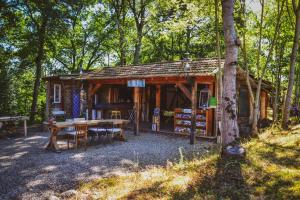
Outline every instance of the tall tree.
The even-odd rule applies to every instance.
[[[289,79],[288,86],[286,97],[284,103],[284,108],[282,124],[282,128],[287,129],[288,127],[288,122],[290,113],[291,101],[293,89],[294,84],[295,72],[296,59],[299,45],[300,27],[300,0],[296,1],[297,0],[292,0],[292,4],[296,22],[295,24],[294,37],[292,50],[290,60],[290,67],[288,81]]]
[[[223,88],[222,105],[223,109],[222,126],[222,139],[223,145],[227,145],[235,141],[239,136],[239,130],[237,120],[236,87],[236,73],[238,54],[238,49],[240,42],[238,38],[235,30],[233,14],[234,8],[234,0],[222,0],[222,9],[223,27],[225,42],[225,58],[224,75]]]
[[[285,45],[286,41],[284,40],[279,41],[281,42],[277,42],[276,48],[277,46],[276,55],[276,65],[274,71],[275,82],[274,80],[275,86],[274,98],[273,107],[273,120],[274,122],[278,122],[278,113],[280,109],[279,108],[280,94],[281,88],[282,70],[283,64],[282,62],[284,54]]]
[[[36,68],[35,71],[35,77],[33,93],[33,97],[31,106],[30,117],[30,121],[34,121],[37,110],[37,105],[38,97],[40,86],[41,79],[43,68],[43,63],[45,55],[45,46],[47,34],[47,30],[52,13],[55,2],[53,1],[30,1],[24,0],[24,9],[25,15],[27,15],[30,20],[33,33],[33,37],[36,38],[37,43],[37,47],[35,61]]]
[[[51,55],[57,63],[53,62],[54,64],[62,66],[61,68],[65,71],[74,72],[79,72],[81,66],[85,70],[89,70],[98,65],[104,64],[104,59],[106,52],[110,51],[111,41],[114,35],[113,30],[112,21],[105,7],[102,3],[103,9],[90,9],[90,7],[95,7],[97,4],[93,1],[87,1],[67,4],[60,26],[59,31],[52,35]]]
[[[218,102],[220,102],[222,98],[222,91],[223,87],[222,80],[222,74],[221,57],[221,52],[220,41],[219,24],[219,0],[215,0],[215,5],[214,3],[215,9],[215,23],[216,41],[216,52],[218,60],[218,87],[217,85],[218,91],[217,89],[218,95]],[[215,127],[216,127],[216,130],[218,130],[219,117],[218,115],[222,116],[222,108],[221,110],[219,105],[217,112],[216,110],[216,113],[218,113],[215,117],[217,123]]]
[[[278,10],[276,22],[275,27],[274,34],[271,39],[269,47],[269,49],[266,60],[263,66],[261,68],[260,65],[260,61],[261,47],[259,47],[258,52],[259,50],[257,61],[257,65],[258,81],[257,85],[255,98],[254,105],[253,119],[252,126],[252,135],[257,135],[258,133],[258,125],[257,127],[259,117],[260,105],[261,86],[266,73],[267,69],[272,58],[273,49],[274,49],[280,28],[281,24],[281,18],[283,11],[285,1],[282,1],[281,6],[278,6]],[[264,0],[262,0],[262,12],[261,17],[263,18],[263,14]],[[259,36],[259,43],[261,43],[261,39]],[[262,21],[261,19],[261,23],[260,26],[262,26],[263,19]],[[261,31],[260,29],[260,34],[262,34]]]
[[[140,63],[140,57],[142,44],[143,34],[144,36],[143,30],[145,23],[147,8],[147,7],[152,0],[129,0],[129,6],[133,14],[136,28],[137,36],[134,53],[134,59],[133,63],[136,64]]]
[[[252,87],[250,81],[250,72],[248,62],[247,52],[246,33],[246,10],[246,2],[245,0],[241,0],[240,2],[241,6],[241,17],[242,41],[242,49],[241,47],[243,58],[243,65],[246,71],[246,81],[249,94],[250,101],[249,116],[249,124],[250,126],[253,122],[253,113],[254,99],[254,95],[252,89]]]
[[[111,4],[113,14],[116,24],[119,37],[119,51],[120,65],[126,65],[126,36],[125,32],[126,24],[126,17],[128,9],[128,4],[127,0],[110,0],[110,6]]]

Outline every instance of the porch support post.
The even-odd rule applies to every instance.
[[[97,83],[94,87],[92,83],[89,83],[87,98],[88,96],[88,118],[91,119],[92,119],[92,115],[93,99],[94,99],[93,97],[97,91],[102,85],[101,83]]]
[[[133,113],[135,113],[134,128],[134,134],[137,135],[139,134],[140,124],[140,109],[141,105],[140,107],[141,102],[140,93],[140,88],[136,87],[134,89],[134,108],[135,112]]]
[[[207,130],[206,130],[208,135],[211,136],[213,132],[213,109],[211,108],[210,107],[207,111]],[[210,83],[208,86],[210,94],[212,95],[214,90],[213,83]]]
[[[147,95],[146,106],[146,121],[149,122],[149,118],[150,106],[150,87],[147,87],[147,92],[146,97]]]
[[[93,84],[89,83],[88,90],[87,98],[88,106],[88,119],[91,120],[92,118],[92,103],[93,101],[92,98],[93,100],[92,96],[93,96],[92,92],[93,88]]]
[[[159,108],[160,111],[161,102],[160,104],[161,100],[161,85],[156,85],[156,108]],[[156,132],[160,132],[160,116],[158,116],[157,126],[156,130],[158,131]]]
[[[196,122],[197,106],[197,82],[195,79],[192,84],[192,92],[191,96],[192,102],[192,123],[190,137],[190,143],[191,145],[195,144],[196,127]]]
[[[219,96],[218,92],[219,94],[218,81],[218,76],[216,76],[217,81],[214,83],[215,89],[215,93],[214,91],[213,96],[215,96],[217,100],[217,105],[214,111],[214,136],[216,136],[217,138],[218,132],[218,117],[219,109],[220,109],[218,105],[219,105]]]

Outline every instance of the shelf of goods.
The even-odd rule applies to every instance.
[[[178,134],[182,134],[187,135],[191,133],[191,128],[192,128],[191,124],[192,120],[192,110],[190,109],[175,108],[174,123],[174,132]],[[208,111],[207,110],[199,109],[197,110],[196,119],[196,135],[202,136],[206,136],[207,134],[207,113]]]

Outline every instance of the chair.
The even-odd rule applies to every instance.
[[[136,117],[134,117],[136,113],[135,110],[136,109],[130,109],[132,110],[128,110],[129,118],[127,119],[131,122],[134,122],[134,118]]]
[[[97,136],[99,140],[100,138],[100,136],[107,136],[107,132],[108,124],[105,122],[101,122],[99,123],[98,123],[96,127],[92,127],[88,129],[88,135],[92,137],[93,137]]]
[[[68,127],[64,129],[64,133],[69,132],[75,131],[75,127],[73,126],[69,127]],[[66,122],[74,122],[74,119],[66,119]]]
[[[108,126],[111,128],[107,128],[107,133],[110,134],[111,134],[111,138],[112,138],[116,135],[114,134],[121,134],[122,130],[120,127],[116,127],[113,123],[109,123]]]
[[[87,148],[87,131],[88,133],[87,126],[88,128],[87,123],[75,123],[75,131],[65,133],[68,135],[68,148],[69,150],[69,146],[70,136],[73,136],[75,143],[75,145],[76,149],[77,149],[79,142],[80,139],[83,139],[85,146],[85,151]]]
[[[83,118],[74,118],[74,122],[86,121],[85,120],[87,119]]]
[[[121,111],[114,110],[112,111],[111,112],[111,119],[121,119]]]

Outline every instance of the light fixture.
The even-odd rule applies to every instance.
[[[191,67],[189,63],[187,61],[184,65],[184,71],[187,72],[191,71]]]
[[[191,72],[191,66],[189,62],[191,61],[191,59],[187,57],[186,57],[181,60],[184,73],[186,79],[189,81],[190,77],[189,76],[189,72]]]

